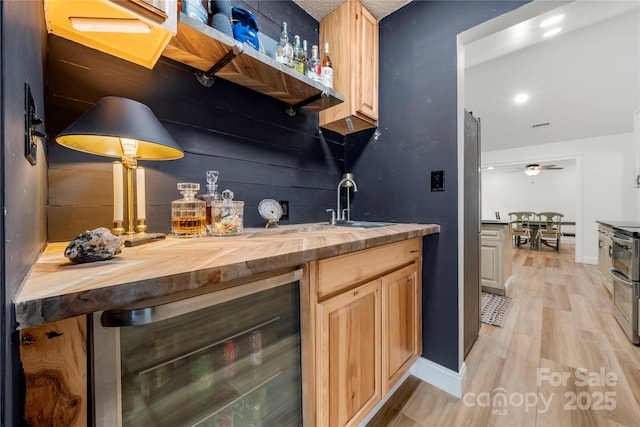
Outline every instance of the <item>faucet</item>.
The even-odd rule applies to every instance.
[[[346,221],[345,215],[345,211],[348,212],[350,217],[350,208],[348,198],[347,201],[347,208],[341,211],[341,202],[340,198],[341,194],[341,188],[345,183],[350,182],[353,186],[353,191],[357,193],[357,185],[353,178],[352,179],[353,174],[346,174],[346,177],[340,180],[337,187],[337,204],[336,215],[338,216],[338,220],[342,221]]]

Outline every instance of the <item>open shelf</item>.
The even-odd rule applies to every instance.
[[[317,112],[345,101],[343,95],[319,83],[276,61],[265,54],[237,41],[231,37],[180,12],[177,33],[171,40],[163,53],[164,56],[206,73],[217,65],[221,68],[215,72],[215,76],[227,80],[282,101],[290,106],[303,108],[307,110]],[[229,52],[243,52],[235,56]]]

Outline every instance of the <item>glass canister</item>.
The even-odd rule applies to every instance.
[[[225,236],[241,234],[243,230],[243,221],[244,201],[233,201],[234,193],[228,189],[222,192],[222,200],[212,201],[212,235],[217,236]]]
[[[172,201],[171,205],[172,219],[172,234],[177,237],[194,237],[201,236],[206,234],[205,220],[206,216],[206,202],[195,198],[195,197],[201,186],[197,183],[178,183],[177,187],[183,196],[183,198],[178,200]]]

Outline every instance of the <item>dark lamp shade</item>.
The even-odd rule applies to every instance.
[[[68,148],[92,154],[118,158],[123,158],[123,153],[120,138],[134,139],[138,141],[137,159],[144,160],[169,160],[182,158],[184,154],[182,150],[153,113],[150,108],[143,104],[130,99],[118,97],[104,97],[93,107],[86,112],[56,137],[58,143]]]

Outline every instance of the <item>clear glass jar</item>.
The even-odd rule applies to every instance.
[[[172,219],[172,234],[177,237],[194,237],[201,236],[206,234],[206,204],[204,201],[194,198],[201,187],[198,183],[178,183],[177,187],[183,196],[183,198],[178,200],[172,201],[171,205]]]
[[[233,192],[228,189],[222,192],[222,200],[217,200],[212,202],[212,235],[217,236],[225,236],[241,234],[243,230],[243,221],[244,201],[232,201],[234,196]]]

